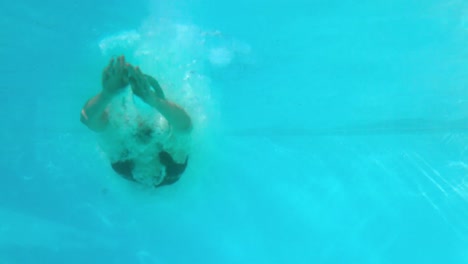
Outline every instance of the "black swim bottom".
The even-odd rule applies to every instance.
[[[155,186],[156,187],[173,184],[173,183],[177,182],[186,168],[188,163],[188,157],[183,164],[177,163],[175,162],[170,154],[165,151],[159,152],[159,158],[162,165],[165,166],[166,171],[166,175],[161,183]],[[126,179],[132,181],[136,181],[133,176],[134,162],[133,160],[126,160],[120,161],[110,164],[114,170],[114,171]]]

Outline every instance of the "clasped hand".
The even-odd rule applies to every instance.
[[[138,96],[145,101],[148,100],[151,95],[152,91],[150,88],[150,84],[145,76],[138,67],[135,67],[125,62],[124,56],[119,56],[116,61],[112,58],[108,66],[103,70],[102,79],[103,92],[109,95],[114,95],[126,88],[129,83],[132,89],[133,93]]]

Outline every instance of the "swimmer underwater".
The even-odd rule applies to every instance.
[[[100,136],[102,148],[109,158],[112,167],[115,172],[128,180],[149,186],[158,187],[172,184],[178,181],[187,166],[189,138],[192,128],[191,118],[183,108],[165,98],[164,93],[157,81],[152,77],[143,73],[140,69],[125,62],[124,55],[112,60],[102,73],[102,91],[87,101],[81,111],[81,122]],[[134,104],[133,96],[140,98],[142,102],[148,106],[150,114],[144,115]],[[130,84],[131,90],[127,89]]]

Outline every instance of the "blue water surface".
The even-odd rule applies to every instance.
[[[0,94],[2,99],[0,140],[0,263],[389,263],[468,263],[468,73],[468,4],[463,1],[380,1],[267,1],[263,0],[215,1],[164,0],[104,1],[19,0],[0,2]],[[158,79],[171,98],[187,108],[194,118],[194,148],[187,171],[177,184],[149,191],[115,176],[99,148],[96,136],[79,122],[80,109],[88,98],[99,92],[101,71],[111,57],[120,54]]]

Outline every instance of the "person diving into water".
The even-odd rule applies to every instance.
[[[102,79],[102,91],[87,101],[81,111],[81,122],[100,136],[102,148],[110,159],[111,166],[115,172],[130,181],[156,187],[173,184],[178,181],[188,164],[189,140],[192,127],[191,118],[183,108],[167,99],[156,79],[143,73],[139,67],[135,67],[125,62],[124,55],[115,59],[111,59],[109,65],[103,70]],[[141,110],[133,100],[129,100],[125,94],[140,98],[144,105],[149,107],[149,114]],[[127,89],[129,84],[132,89]]]

